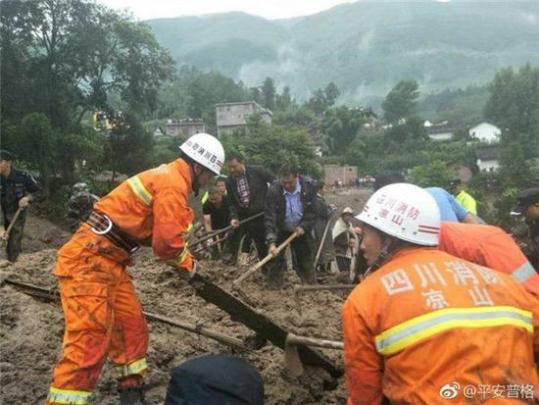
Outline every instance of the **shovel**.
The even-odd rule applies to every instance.
[[[328,219],[324,229],[322,237],[319,244],[315,258],[314,264],[313,265],[315,273],[317,268],[317,267],[321,254],[330,225],[333,217],[333,212],[330,217]]]
[[[289,333],[286,338],[285,345],[285,352],[284,356],[285,362],[285,376],[291,380],[298,378],[303,374],[304,368],[298,350],[298,345],[312,346],[331,349],[343,350],[344,346],[343,342],[299,336]]]
[[[354,242],[355,240],[354,248],[351,248],[352,258],[350,263],[349,274],[349,279],[352,283],[355,278],[357,258],[357,256],[359,252],[359,239],[356,233],[354,232],[353,231]]]
[[[6,243],[9,237],[9,235],[17,219],[20,214],[24,209],[25,208],[19,207],[15,213],[6,230],[2,238],[2,243]]]
[[[243,274],[233,282],[233,287],[238,287],[241,283],[241,282],[254,273],[274,258],[279,255],[279,253],[291,243],[295,238],[300,235],[295,231],[282,243],[277,247],[275,253],[270,253],[264,258],[260,261],[254,266]]]
[[[190,243],[190,247],[192,248],[197,245],[209,239],[211,239],[218,235],[222,234],[229,231],[233,229],[232,225],[230,225],[226,227],[210,233],[202,237],[197,240]],[[239,222],[239,225],[241,225],[260,217],[265,214],[262,212],[249,217],[248,217],[244,219]]]

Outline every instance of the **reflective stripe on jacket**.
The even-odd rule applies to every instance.
[[[539,378],[534,360],[534,350],[539,353],[539,301],[510,276],[457,258],[439,250],[426,248],[410,248],[399,251],[388,263],[372,274],[354,289],[343,306],[343,322],[345,371],[349,395],[349,404],[380,404],[384,394],[392,403],[407,404],[441,404],[440,390],[447,384],[472,385],[477,388],[481,385],[531,384],[539,388]],[[461,391],[455,399],[455,403],[466,403]]]
[[[109,216],[119,229],[138,242],[151,238],[154,253],[165,260],[174,261],[178,267],[186,268],[190,270],[192,266],[192,259],[185,242],[184,238],[193,220],[194,215],[192,209],[188,205],[188,197],[192,190],[190,167],[183,159],[177,160],[143,172],[125,181],[95,204],[94,209]]]
[[[489,268],[512,275],[518,281],[523,285],[527,291],[539,297],[539,276],[529,261],[512,238],[500,228],[494,226],[443,222],[441,228],[439,249],[458,257]]]

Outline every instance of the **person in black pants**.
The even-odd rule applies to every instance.
[[[264,207],[268,186],[274,181],[275,177],[270,173],[264,169],[245,165],[243,157],[237,153],[227,154],[227,164],[230,175],[227,179],[227,196],[229,205],[231,224],[237,230],[232,237],[232,244],[237,247],[242,236],[246,233],[255,243],[259,259],[264,258],[268,252],[265,237],[264,219],[262,215],[256,219],[250,221],[239,227],[239,222],[244,219],[253,215],[264,212]],[[235,256],[230,263],[235,263]]]
[[[317,188],[316,183],[309,179],[298,175],[298,170],[292,166],[284,166],[279,173],[279,181],[274,183],[269,189],[266,201],[264,221],[266,230],[266,237],[270,253],[275,252],[277,246],[285,240],[295,231],[300,235],[292,241],[291,246],[294,261],[298,275],[304,283],[315,284],[315,273],[313,268],[314,250],[314,241],[311,232],[316,220],[316,200]],[[284,256],[282,252],[274,260],[268,275],[268,281],[271,288],[282,288],[284,272],[286,265]]]
[[[3,224],[0,228],[0,239],[5,239],[5,234],[11,222],[15,220],[7,239],[6,253],[9,262],[16,262],[22,249],[22,244],[23,232],[26,220],[27,208],[32,201],[37,199],[38,201],[44,199],[43,193],[34,178],[28,173],[13,167],[12,163],[14,159],[14,155],[6,150],[0,150],[0,184],[1,208],[3,220]],[[22,210],[16,219],[16,212],[20,209]]]

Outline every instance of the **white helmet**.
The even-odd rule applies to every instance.
[[[374,193],[367,202],[362,211],[356,218],[365,223],[393,237],[419,245],[434,246],[438,245],[441,219],[439,209],[435,200],[427,191],[415,185],[403,183],[396,183],[381,188]]]
[[[220,141],[213,136],[205,133],[200,133],[192,136],[180,145],[179,149],[196,162],[213,172],[214,174],[219,175],[225,160],[225,154],[224,149]]]

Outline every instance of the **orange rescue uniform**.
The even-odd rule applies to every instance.
[[[500,403],[533,403],[534,390],[539,390],[539,379],[533,352],[539,352],[539,300],[527,293],[519,283],[509,276],[463,260],[433,248],[407,248],[398,252],[383,266],[355,288],[343,306],[344,357],[346,378],[349,394],[348,404],[381,404],[384,395],[394,404],[440,404],[453,395],[453,403],[483,403],[487,399],[478,391],[470,398],[465,398],[462,388],[470,385],[479,390],[482,385],[509,387],[514,384],[523,387],[517,399],[504,398]]]
[[[65,320],[65,330],[62,355],[54,370],[53,378],[47,401],[48,404],[84,404],[88,402],[107,355],[116,366],[120,388],[142,384],[142,378],[147,371],[146,353],[148,346],[148,329],[129,274],[125,271],[131,260],[129,253],[116,245],[104,236],[96,234],[88,224],[82,224],[71,240],[60,249],[54,273],[58,279]],[[191,169],[183,159],[178,160],[141,173],[127,180],[94,205],[94,210],[109,217],[118,229],[133,241],[140,243],[150,239],[154,253],[180,269],[192,271],[193,261],[184,239],[193,219],[193,212],[188,206],[188,197],[192,189]]]
[[[443,222],[441,226],[439,249],[458,257],[489,268],[512,275],[518,281],[524,286],[527,291],[539,297],[539,276],[529,261],[512,238],[500,228],[488,225],[467,224],[448,222]]]

